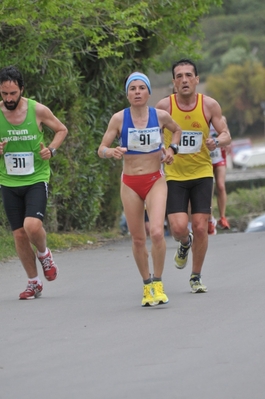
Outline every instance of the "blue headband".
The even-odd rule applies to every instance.
[[[128,94],[128,88],[130,83],[135,80],[139,80],[143,81],[146,85],[148,89],[150,95],[151,93],[151,85],[148,77],[144,74],[140,72],[133,72],[128,78],[126,82],[126,94]]]

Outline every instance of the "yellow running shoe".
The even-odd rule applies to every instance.
[[[154,281],[153,284],[153,289],[154,301],[157,302],[159,303],[157,304],[165,304],[169,302],[169,300],[166,294],[165,294],[163,285],[162,281]]]
[[[179,245],[177,250],[174,256],[174,260],[176,268],[181,269],[182,269],[186,266],[188,258],[189,251],[192,245],[193,239],[193,235],[190,231],[189,235],[189,239],[190,241],[188,245],[186,246],[185,246],[179,242]]]
[[[150,284],[144,284],[143,288],[143,292],[142,307],[149,306],[154,306],[159,305],[157,304],[159,303],[154,301],[153,291],[153,287],[152,283],[148,283]]]
[[[202,282],[201,278],[197,275],[191,275],[190,280],[191,292],[194,293],[203,293],[207,292],[207,288],[206,286],[202,284]]]

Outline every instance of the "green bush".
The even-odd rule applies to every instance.
[[[227,195],[227,199],[226,216],[228,218],[231,228],[231,232],[244,232],[249,222],[254,218],[260,215],[265,212],[265,187],[258,187],[260,188],[248,189],[238,189],[232,192]],[[219,217],[218,210],[217,202],[217,198],[218,197],[214,196],[213,201],[213,215],[217,218]]]
[[[240,217],[253,214],[258,215],[265,212],[265,187],[261,187],[253,190],[239,189],[236,191],[229,194],[228,195],[226,213],[228,217],[231,216],[239,218]]]
[[[4,259],[8,259],[8,258],[16,256],[16,252],[12,233],[11,233],[10,229],[5,229],[7,228],[2,225],[0,225],[0,261]],[[1,212],[1,205],[0,207],[0,214]]]
[[[4,209],[1,195],[0,198],[0,228],[4,228],[2,229],[6,231],[9,227],[9,225]],[[0,191],[1,193],[1,188]]]

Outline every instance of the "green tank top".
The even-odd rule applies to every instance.
[[[36,101],[28,99],[28,108],[25,120],[20,125],[13,125],[7,121],[2,111],[0,109],[0,141],[8,141],[4,148],[4,154],[0,156],[0,184],[4,186],[15,187],[31,185],[40,182],[49,182],[50,174],[50,166],[48,160],[43,160],[40,155],[40,143],[44,143],[43,136],[43,132],[39,130],[36,119]]]

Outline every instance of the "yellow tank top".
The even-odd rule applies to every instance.
[[[209,151],[206,146],[205,142],[209,135],[209,126],[203,111],[203,94],[197,94],[197,103],[193,110],[187,111],[181,110],[178,106],[175,95],[174,94],[170,96],[171,111],[170,113],[172,117],[180,126],[182,130],[181,143],[180,141],[179,152],[174,158],[173,164],[169,165],[164,164],[165,168],[166,180],[177,180],[181,181],[207,177],[213,177],[213,169]],[[167,149],[171,142],[172,133],[166,129],[164,131],[164,138],[165,146]]]

